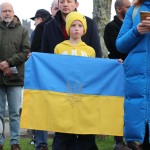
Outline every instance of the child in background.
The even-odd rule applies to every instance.
[[[70,55],[88,57],[95,57],[95,50],[91,47],[84,43],[81,38],[86,32],[87,31],[87,27],[86,18],[81,14],[75,11],[70,13],[69,13],[66,18],[66,29],[67,33],[70,37],[70,39],[60,43],[61,44],[57,44],[54,50],[54,53],[57,54]],[[84,135],[76,134],[60,133],[56,132],[53,141],[53,146],[52,146],[54,150],[56,149],[71,150],[98,150],[96,146],[96,144],[94,145],[91,143],[95,143],[95,139],[95,135]],[[95,147],[94,148],[94,149],[91,148]]]

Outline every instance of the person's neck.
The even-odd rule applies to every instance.
[[[117,15],[120,20],[123,21],[124,20],[120,14]]]
[[[66,21],[66,17],[67,15],[66,14],[62,14],[62,18],[65,23]]]
[[[69,41],[71,44],[71,45],[76,46],[80,41],[81,43],[81,38],[77,39],[74,39],[70,38]]]
[[[11,22],[7,22],[3,21],[6,27],[8,27],[10,23]]]

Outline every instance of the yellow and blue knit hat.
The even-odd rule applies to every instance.
[[[84,34],[85,34],[87,29],[87,25],[85,16],[84,16],[81,14],[75,11],[74,11],[70,13],[69,13],[66,18],[66,30],[69,36],[70,34],[70,28],[73,22],[77,20],[81,21],[82,25],[83,23],[84,30]]]

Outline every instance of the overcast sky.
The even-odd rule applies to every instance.
[[[34,21],[30,20],[30,18],[34,16],[36,11],[39,9],[45,9],[49,11],[50,11],[50,8],[52,0],[23,0],[25,1],[21,0],[0,0],[0,3],[6,2],[6,1],[11,3],[12,4],[14,8],[15,14],[16,15],[20,18],[20,20],[24,19],[28,19],[27,20],[32,22],[32,28],[34,28]],[[92,18],[93,4],[93,0],[78,0],[79,4],[78,11],[83,14]],[[112,17],[115,13],[114,8],[114,0],[113,0],[112,9]]]

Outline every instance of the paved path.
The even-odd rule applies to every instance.
[[[21,129],[20,132],[21,137],[32,137],[32,135],[31,130],[25,129]],[[9,124],[9,120],[7,119],[6,118],[5,127],[5,135],[7,138],[10,134]],[[49,136],[52,137],[54,136],[54,132],[48,132]]]

